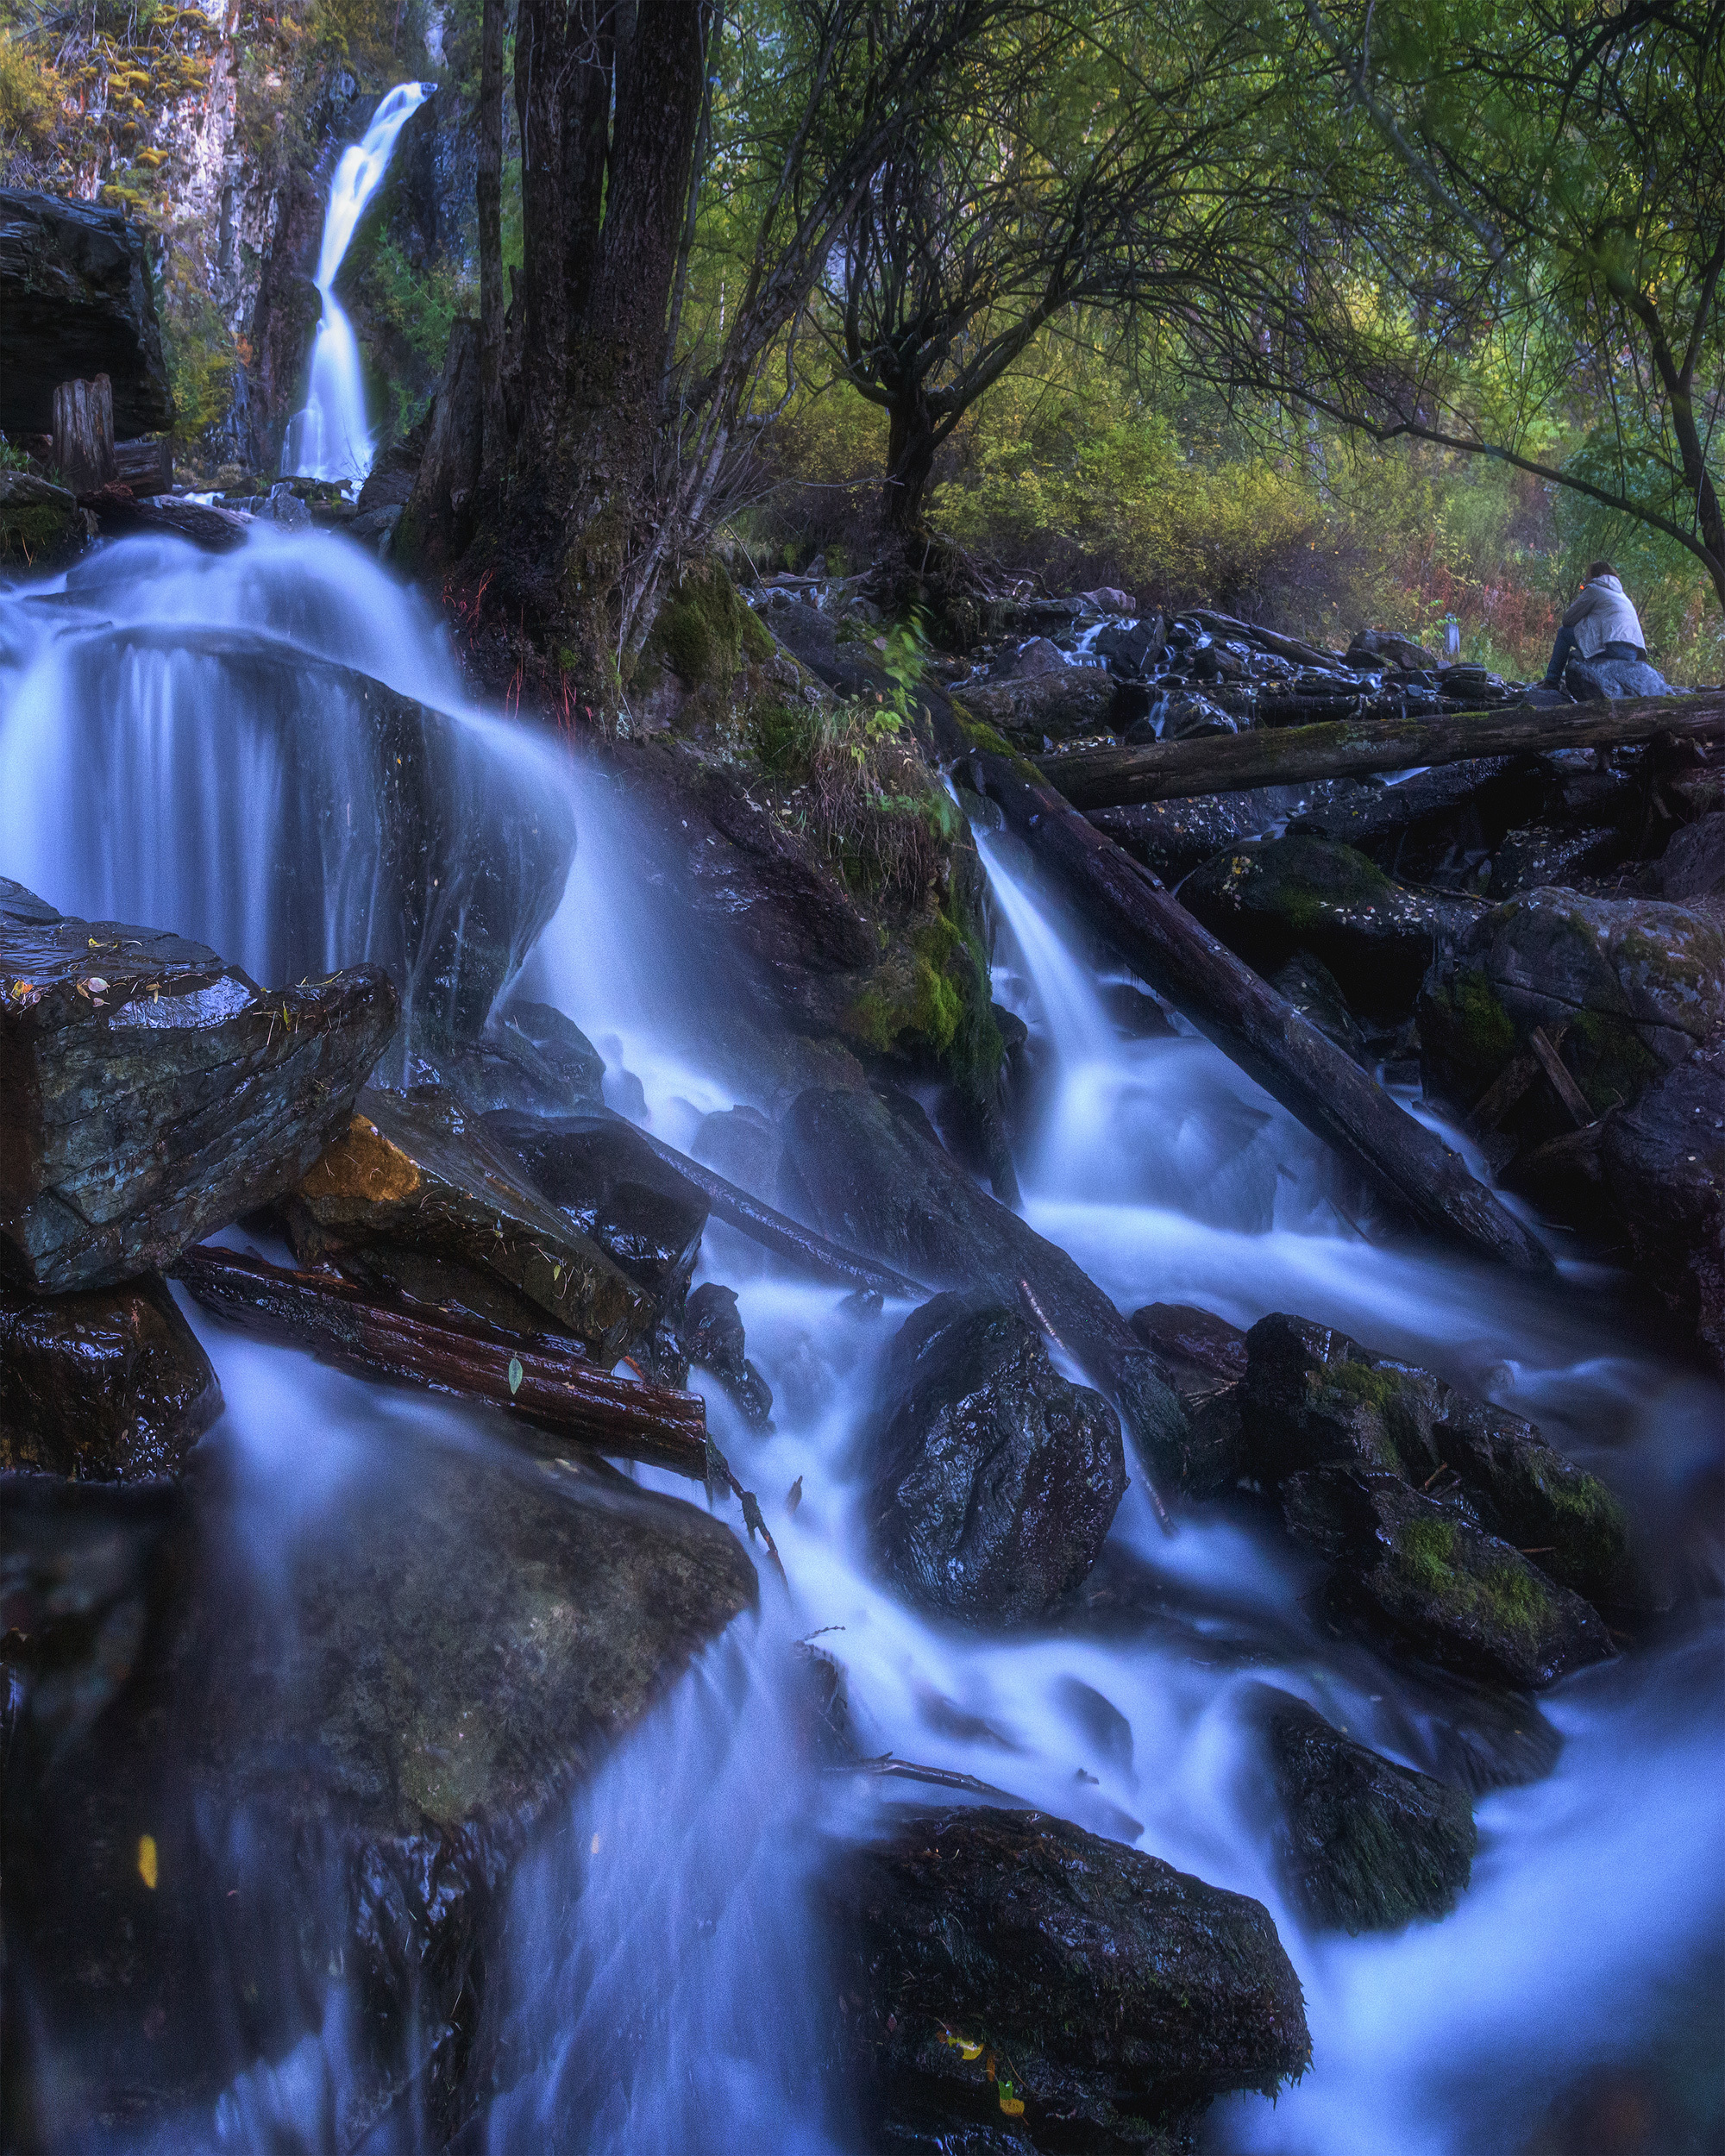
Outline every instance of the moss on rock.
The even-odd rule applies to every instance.
[[[773,640],[737,591],[724,567],[715,561],[689,567],[662,605],[649,642],[652,648],[690,687],[728,684],[745,659],[761,662],[774,656]]]

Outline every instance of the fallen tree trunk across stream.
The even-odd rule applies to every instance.
[[[1346,720],[1299,727],[1256,728],[1242,733],[1130,747],[1101,748],[1039,759],[1038,768],[1073,807],[1086,811],[1318,780],[1350,778],[1506,755],[1534,754],[1570,748],[1628,746],[1663,735],[1683,740],[1725,740],[1725,693],[1706,692],[1692,696],[1546,708],[1519,705],[1487,711],[1373,722]]]
[[[280,1269],[255,1256],[205,1244],[185,1250],[172,1269],[175,1277],[210,1311],[261,1337],[310,1348],[325,1360],[369,1378],[384,1377],[495,1404],[549,1436],[614,1457],[629,1458],[701,1481],[710,1473],[704,1401],[695,1394],[613,1376],[588,1360],[578,1342],[549,1335],[518,1334],[444,1313],[426,1317],[334,1276]]]
[[[1050,788],[1027,782],[1011,761],[994,753],[975,752],[970,760],[977,789],[999,804],[1041,867],[1051,872],[1144,979],[1302,1123],[1364,1174],[1391,1203],[1424,1228],[1525,1270],[1547,1270],[1551,1261],[1537,1240],[1435,1136],[1401,1109],[1371,1077],[1264,980],[1223,945],[1125,853]]]

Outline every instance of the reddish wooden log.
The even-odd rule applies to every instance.
[[[254,1256],[204,1244],[184,1251],[172,1273],[210,1311],[262,1337],[310,1348],[323,1359],[364,1376],[394,1380],[493,1404],[549,1437],[616,1457],[634,1459],[702,1481],[710,1471],[704,1401],[698,1395],[612,1376],[587,1360],[579,1341],[548,1334],[518,1334],[441,1311],[432,1319],[401,1300],[386,1300],[333,1275],[280,1269]]]

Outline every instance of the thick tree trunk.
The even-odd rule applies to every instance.
[[[524,321],[522,352],[522,446],[530,458],[541,454],[554,437],[567,329],[564,294],[562,190],[567,0],[518,0],[515,66],[515,92],[521,141],[524,252],[520,285]]]
[[[505,0],[483,0],[476,191],[480,281],[480,377],[483,463],[486,469],[496,468],[506,451],[505,424],[502,381],[504,349],[504,304],[501,229],[502,112]]]
[[[1002,756],[980,753],[970,759],[979,789],[998,803],[1032,851],[1146,981],[1307,1127],[1362,1173],[1395,1207],[1426,1230],[1524,1270],[1546,1270],[1551,1261],[1535,1239],[1433,1135],[1402,1110],[1376,1082],[1251,969],[1219,942],[1126,856],[1047,787],[1031,784]]]
[[[937,446],[934,419],[925,402],[913,390],[889,405],[889,432],[881,511],[884,526],[901,541],[908,542],[924,534],[926,491],[932,473]]]
[[[419,570],[443,568],[461,557],[473,531],[475,488],[480,473],[483,423],[482,329],[465,316],[454,321],[426,448],[398,529],[392,552],[398,560]]]
[[[91,379],[60,382],[53,391],[52,410],[54,461],[65,486],[76,496],[96,492],[116,477],[112,391],[110,377],[104,373]]]
[[[1632,745],[1661,735],[1696,741],[1725,739],[1725,693],[1715,691],[1684,697],[1540,708],[1521,705],[1501,711],[1368,723],[1345,721],[1298,727],[1258,728],[1242,734],[1126,748],[1097,749],[1043,759],[1038,768],[1072,806],[1087,811],[1322,779],[1345,778],[1509,755],[1544,753],[1570,748]]]
[[[201,1303],[248,1331],[310,1348],[324,1359],[354,1372],[488,1401],[560,1442],[664,1467],[693,1479],[705,1479],[709,1469],[704,1403],[699,1395],[613,1376],[587,1360],[578,1342],[549,1335],[525,1335],[379,1300],[364,1289],[329,1276],[277,1268],[254,1257],[206,1244],[183,1252],[173,1274]]]

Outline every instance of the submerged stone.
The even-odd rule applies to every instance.
[[[131,1679],[70,1742],[53,1666],[104,1668],[98,1648],[59,1646],[46,1595],[22,1610],[28,1633],[7,1643],[22,1684],[4,1786],[6,1936],[29,1941],[29,2015],[9,2065],[74,2118],[115,2115],[173,2134],[258,2060],[281,2061],[308,2033],[345,2027],[344,2082],[328,2091],[327,2146],[350,2147],[404,2093],[435,2146],[484,2095],[466,2072],[498,1946],[490,1928],[511,1862],[696,1655],[757,1597],[753,1565],[736,1538],[695,1506],[641,1491],[605,1466],[535,1467],[492,1451],[399,1442],[308,1521],[271,1520],[271,1566],[249,1583],[235,1561],[253,1525],[210,1476],[145,1579],[121,1586],[116,1608],[154,1611]],[[16,1480],[3,1493],[8,1575],[44,1570],[31,1551],[65,1521],[20,1496]],[[91,1532],[123,1555],[123,1521],[104,1511]],[[102,1507],[142,1493],[87,1492]]]
[[[1469,1798],[1426,1774],[1395,1764],[1336,1729],[1312,1708],[1286,1694],[1271,1691],[1261,1702],[1262,1720],[1282,1815],[1276,1832],[1278,1856],[1289,1893],[1312,1923],[1352,1933],[1398,1928],[1414,1918],[1447,1915],[1468,1884],[1477,1839]]]
[[[168,1263],[190,1243],[288,1191],[347,1122],[355,1096],[397,1025],[398,999],[383,973],[369,965],[267,993],[207,947],[156,930],[64,917],[20,886],[0,880],[0,1094],[6,1101],[9,1140],[0,1153],[0,1275],[47,1292],[108,1284]]]
[[[718,1282],[706,1282],[688,1297],[681,1329],[682,1344],[689,1360],[717,1376],[746,1420],[759,1429],[768,1425],[774,1396],[760,1370],[747,1357],[745,1331],[738,1310],[736,1291]]]
[[[656,1300],[536,1186],[518,1160],[443,1087],[422,1087],[404,1093],[367,1088],[346,1131],[302,1179],[287,1209],[297,1251],[304,1263],[357,1250],[362,1261],[387,1270],[392,1250],[411,1252],[421,1262],[421,1300],[440,1301],[424,1260],[488,1276],[539,1312],[579,1338],[607,1366],[655,1323]]]
[[[878,1560],[896,1587],[920,1607],[971,1622],[1026,1623],[1042,1617],[1082,1581],[1093,1566],[1127,1486],[1119,1420],[1100,1395],[1072,1385],[1055,1370],[1039,1334],[1016,1312],[949,1294],[937,1297],[911,1315],[892,1344],[870,1438],[867,1532]]]
[[[35,1470],[85,1481],[127,1482],[175,1474],[192,1445],[222,1411],[222,1391],[208,1358],[160,1275],[151,1275],[117,1286],[46,1297],[0,1289],[0,1469]]]
[[[1304,2071],[1312,2056],[1300,1985],[1266,1910],[1256,1901],[1213,1887],[1150,1855],[1038,1813],[978,1808],[909,1816],[880,1842],[846,1852],[824,1889],[840,1934],[834,2027],[850,2060],[870,2145],[955,2150],[1175,2151],[1216,2096],[1248,2089],[1269,2095]]]
[[[1334,1566],[1330,1595],[1334,1608],[1396,1639],[1446,1670],[1521,1689],[1539,1689],[1577,1669],[1609,1658],[1615,1652],[1603,1620],[1585,1601],[1547,1577],[1515,1548],[1487,1533],[1458,1511],[1422,1495],[1393,1475],[1327,1466],[1294,1475],[1283,1485],[1283,1514],[1291,1533],[1320,1551]]]

